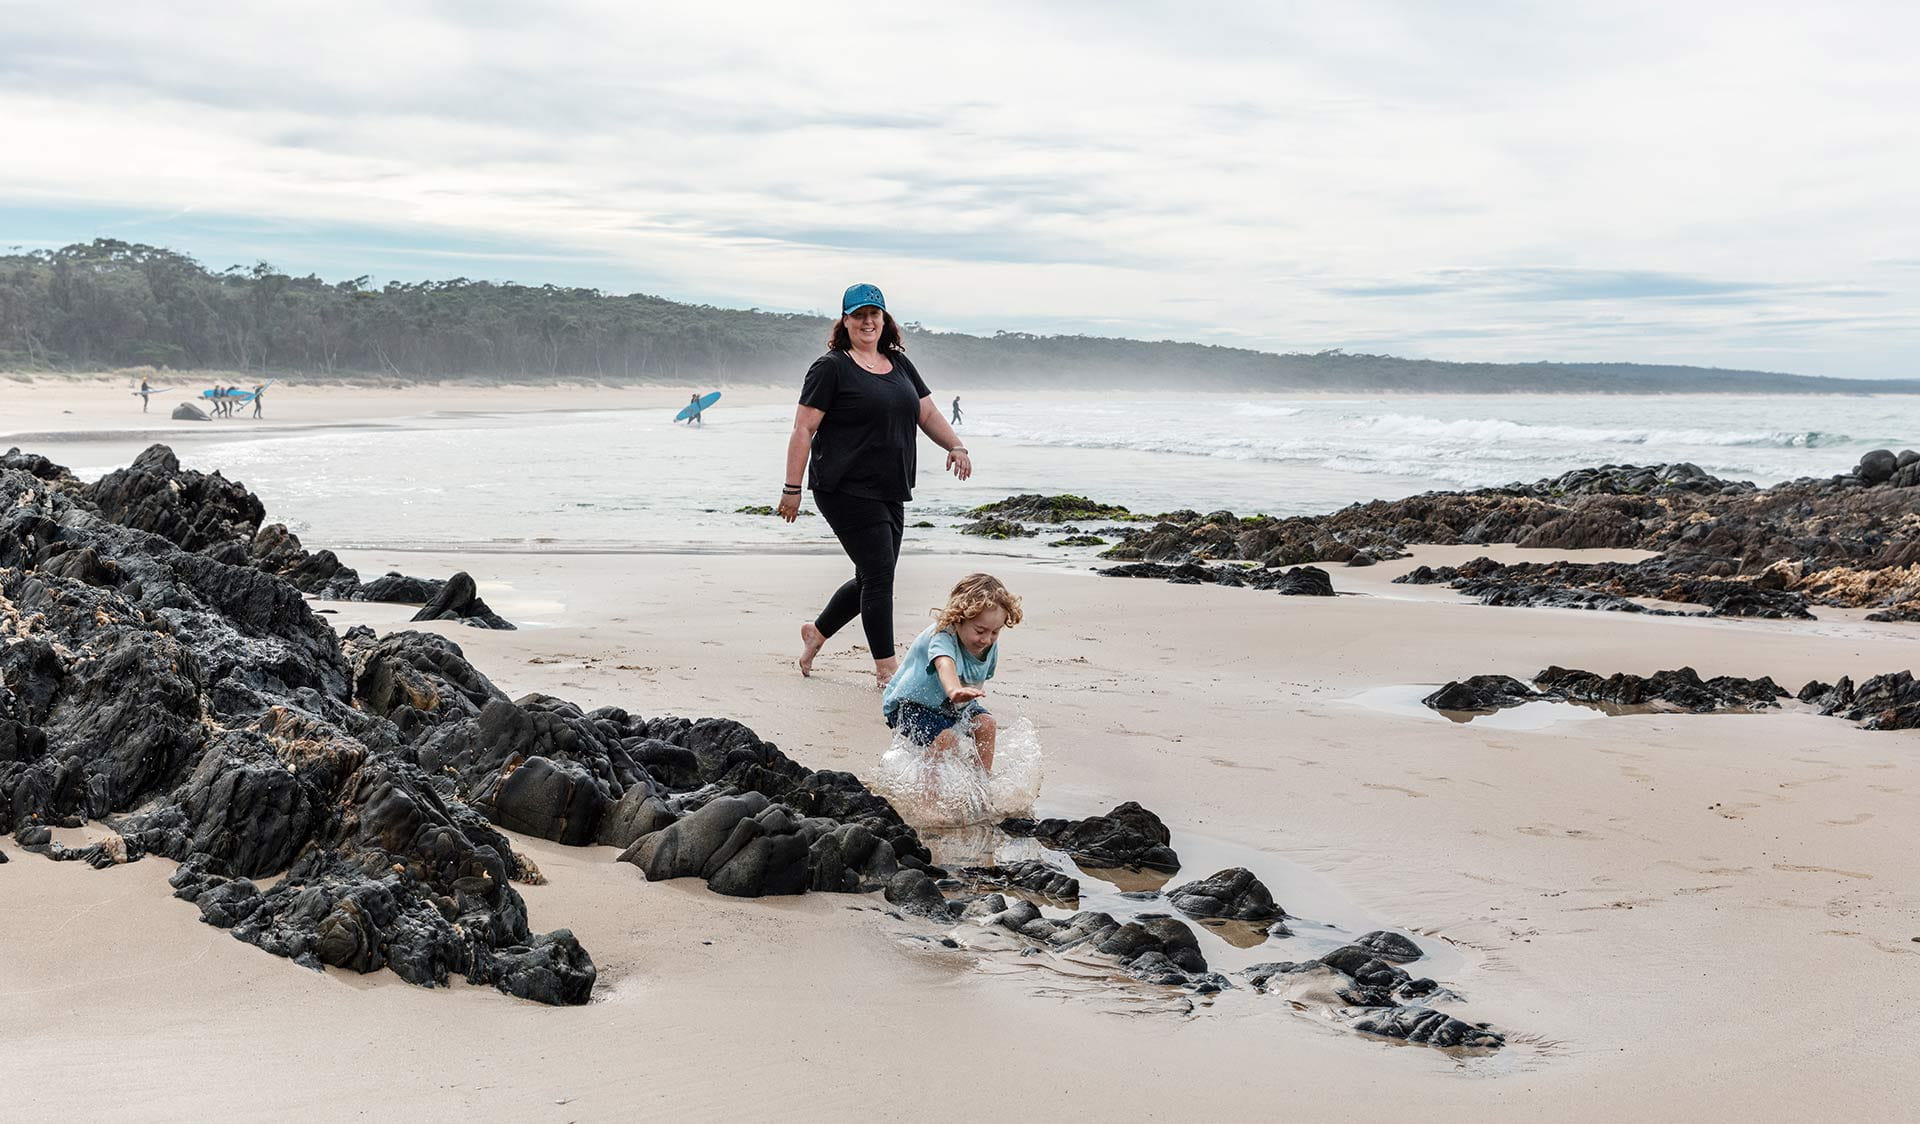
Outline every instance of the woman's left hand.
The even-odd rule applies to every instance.
[[[962,448],[949,451],[946,464],[948,469],[952,471],[956,478],[963,481],[970,477],[972,470],[970,458],[968,451]]]

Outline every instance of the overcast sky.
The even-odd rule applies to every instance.
[[[42,248],[104,235],[173,246],[216,268],[258,260],[331,278],[471,277],[587,285],[739,307],[824,312],[852,280],[881,284],[899,318],[956,330],[1071,331],[1305,351],[1332,347],[1437,358],[1669,361],[1866,377],[1920,373],[1920,4],[1431,2],[808,5],[515,3],[139,4],[0,0],[0,245]]]

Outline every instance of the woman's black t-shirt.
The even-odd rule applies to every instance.
[[[846,352],[832,350],[815,361],[807,372],[798,404],[824,411],[825,415],[813,439],[809,461],[811,489],[887,501],[909,501],[916,477],[917,420],[922,400],[931,394],[910,361],[900,352],[889,353],[893,368],[888,374],[875,374],[859,366]]]

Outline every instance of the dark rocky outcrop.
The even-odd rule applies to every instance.
[[[351,593],[350,600],[428,605],[441,597],[449,583],[439,580],[418,578],[394,572],[390,572],[380,577],[363,583]],[[414,619],[440,619],[436,618],[419,618]]]
[[[1080,820],[1046,819],[1037,821],[1016,818],[1005,821],[1000,826],[1010,835],[1031,836],[1066,852],[1083,868],[1106,869],[1123,868],[1135,870],[1148,869],[1170,873],[1179,871],[1178,855],[1170,848],[1170,832],[1156,815],[1130,800],[1102,815]]]
[[[1551,666],[1534,676],[1533,683],[1544,693],[1576,701],[1631,707],[1650,707],[1699,713],[1777,707],[1777,700],[1789,696],[1769,678],[1749,679],[1724,676],[1703,680],[1693,668],[1685,667],[1644,677],[1626,673],[1603,676],[1590,672]]]
[[[261,502],[241,485],[226,480],[218,473],[205,474],[183,470],[173,452],[165,445],[154,445],[142,452],[128,468],[112,471],[85,490],[99,516],[118,524],[162,536],[185,551],[200,551],[211,546],[250,542],[265,516]]]
[[[502,630],[510,630],[515,627],[493,612],[478,595],[476,583],[465,571],[454,574],[411,620],[417,621],[454,621],[474,627]]]
[[[620,857],[640,867],[649,880],[702,877],[714,892],[736,896],[795,894],[811,890],[843,892],[884,892],[888,901],[917,912],[946,916],[944,898],[923,866],[902,868],[895,846],[863,824],[801,814],[754,791],[716,797],[673,822],[640,837]]]
[[[511,881],[522,872],[505,839],[400,755],[402,733],[390,722],[355,705],[352,668],[340,641],[289,583],[249,565],[245,547],[261,520],[259,501],[215,475],[186,474],[163,448],[88,488],[0,466],[0,604],[9,640],[0,650],[0,827],[41,834],[47,826],[104,821],[119,834],[79,850],[46,843],[46,855],[108,865],[154,853],[182,861],[179,889],[242,939],[308,965],[391,966],[413,982],[442,983],[450,971],[543,1002],[583,1002],[593,983],[592,961],[565,930],[534,935]],[[280,879],[264,893],[249,880],[269,874]]]
[[[91,487],[43,459],[14,451],[0,462],[0,825],[46,858],[110,865],[156,854],[180,861],[175,893],[242,940],[312,968],[389,969],[414,984],[443,985],[453,974],[543,1003],[584,1003],[595,981],[593,961],[567,930],[533,933],[513,882],[539,878],[493,824],[571,844],[602,840],[645,852],[660,872],[679,877],[690,860],[718,893],[883,890],[905,910],[946,915],[926,849],[890,806],[848,774],[805,769],[734,721],[643,718],[613,707],[587,711],[543,694],[509,701],[447,638],[423,632],[334,634],[292,583],[296,577],[321,588],[358,588],[357,575],[306,551],[279,524],[262,531],[259,501],[215,474],[193,474],[160,448]],[[117,833],[80,849],[54,843],[47,828],[103,822]],[[442,611],[476,611],[470,582]],[[723,827],[718,845],[696,829]]]
[[[1525,592],[1495,592],[1489,584],[1475,591],[1493,604],[1557,604],[1586,608],[1622,608],[1619,599],[1571,597],[1571,591],[1690,602],[1725,616],[1801,617],[1818,605],[1920,610],[1920,461],[1883,450],[1870,454],[1849,473],[1790,481],[1767,488],[1715,478],[1692,465],[1607,465],[1526,483],[1352,505],[1331,514],[1279,519],[1181,511],[1131,530],[1103,556],[1116,561],[1159,564],[1252,562],[1265,568],[1405,557],[1407,544],[1515,544],[1539,549],[1633,548],[1659,552],[1662,557],[1635,565],[1614,564],[1588,569],[1558,562],[1558,573],[1519,569],[1498,584],[1530,586]],[[1408,580],[1436,580],[1431,568]]]
[[[1149,517],[1134,514],[1122,506],[1106,504],[1071,494],[1044,496],[1036,494],[1022,494],[971,509],[967,515],[976,520],[995,519],[1053,525],[1104,520],[1116,522],[1138,521]]]
[[[1634,597],[1702,605],[1710,615],[1778,619],[1812,619],[1805,596],[1774,587],[1766,581],[1726,578],[1738,570],[1738,560],[1705,555],[1667,555],[1637,563],[1583,563],[1560,562],[1502,564],[1482,556],[1460,567],[1419,568],[1394,580],[1408,584],[1449,583],[1456,589],[1487,604],[1609,609],[1619,611],[1669,614],[1676,611],[1650,608],[1627,600]]]
[[[1003,540],[1037,536],[1040,532],[1015,521],[1003,518],[988,517],[964,524],[959,527],[959,533],[996,540]]]
[[[1423,958],[1424,954],[1414,942],[1403,934],[1381,930],[1376,930],[1366,934],[1354,942],[1354,946],[1370,952],[1379,959],[1392,963],[1409,963]]]
[[[1822,715],[1835,715],[1861,723],[1868,730],[1899,730],[1920,728],[1920,685],[1908,670],[1871,677],[1857,687],[1845,676],[1834,686],[1812,681],[1801,688],[1795,697],[1810,704]]]
[[[145,450],[129,468],[110,473],[92,485],[73,486],[107,520],[162,536],[188,552],[199,553],[229,565],[248,566],[283,579],[303,593],[327,599],[429,602],[443,592],[447,583],[392,574],[363,586],[356,571],[340,562],[331,551],[307,552],[296,535],[281,524],[261,525],[265,512],[259,500],[238,483],[227,481],[220,474],[184,469],[167,445],[154,445]],[[447,607],[473,609],[468,613],[422,619],[456,619],[482,627],[510,627],[475,599]]]
[[[354,599],[361,589],[357,572],[341,563],[330,550],[307,553],[296,535],[280,523],[261,527],[248,546],[250,565],[283,579],[302,592],[323,598],[341,600]]]
[[[1912,605],[1904,605],[1899,608],[1868,613],[1864,619],[1871,622],[1882,623],[1911,623],[1920,622],[1920,606]]]
[[[1040,860],[1022,860],[989,867],[969,867],[961,869],[962,876],[978,885],[1012,887],[1043,897],[1068,902],[1076,901],[1080,895],[1080,885],[1077,879]]]
[[[1205,879],[1185,884],[1167,892],[1167,902],[1189,916],[1255,922],[1278,920],[1286,916],[1285,911],[1275,903],[1267,887],[1249,871],[1243,868],[1232,868],[1214,874]]]
[[[1329,597],[1336,595],[1329,574],[1324,570],[1312,565],[1304,565],[1281,571],[1262,571],[1259,577],[1249,582],[1254,588],[1267,589],[1285,595],[1324,596]]]
[[[1124,923],[1101,911],[1082,911],[1064,919],[1044,917],[1031,902],[994,896],[958,904],[956,915],[1003,928],[1054,951],[1079,950],[1112,960],[1133,977],[1145,982],[1212,993],[1230,985],[1224,978],[1210,972],[1195,935],[1185,923],[1162,914],[1144,914]],[[997,912],[988,909],[995,904],[1005,907]]]
[[[175,405],[169,415],[172,420],[201,421],[202,422],[212,420],[207,413],[190,403],[182,402]]]
[[[1493,674],[1474,675],[1464,680],[1452,681],[1422,699],[1424,705],[1435,710],[1458,711],[1489,711],[1537,700],[1542,695],[1523,682],[1509,676]]]
[[[1494,1049],[1505,1045],[1505,1036],[1488,1028],[1487,1024],[1472,1024],[1428,1007],[1406,1006],[1371,1012],[1355,1021],[1353,1027],[1361,1032],[1439,1048]]]
[[[1263,569],[1234,565],[1208,565],[1192,560],[1175,565],[1147,562],[1129,563],[1097,570],[1102,576],[1159,579],[1175,584],[1216,584],[1234,587],[1249,587],[1288,595],[1335,596],[1329,574],[1316,566],[1304,566],[1287,569]]]

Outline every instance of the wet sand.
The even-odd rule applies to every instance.
[[[1689,662],[1704,674],[1771,675],[1786,685],[1906,667],[1914,644],[1899,626],[1709,621],[1474,606],[1387,582],[1421,559],[1333,573],[1337,587],[1365,595],[1324,600],[1091,577],[1063,565],[908,556],[899,581],[902,624],[977,561],[1027,597],[1028,621],[1008,634],[993,706],[1036,723],[1048,758],[1043,812],[1083,816],[1137,798],[1182,833],[1225,841],[1308,871],[1363,913],[1457,952],[1432,968],[1471,1014],[1513,1034],[1509,1050],[1476,1060],[1362,1039],[1243,989],[1197,1010],[1091,979],[927,944],[923,924],[889,918],[873,899],[827,895],[747,901],[716,898],[696,882],[648,884],[606,850],[520,840],[550,881],[524,890],[536,929],[571,927],[601,967],[594,1004],[548,1011],[482,989],[418,990],[388,975],[314,974],[230,939],[166,893],[164,859],[98,872],[9,850],[0,954],[10,1112],[104,1113],[137,1102],[147,1120],[403,1113],[419,1119],[599,1120],[651,1108],[694,1119],[731,1118],[774,1099],[796,1118],[973,1119],[1007,1109],[1151,1119],[1267,1119],[1278,1113],[1349,1113],[1358,1088],[1373,1110],[1494,1119],[1651,1119],[1903,1114],[1920,1088],[1907,1057],[1920,1025],[1920,902],[1911,837],[1920,735],[1870,733],[1808,714],[1627,716],[1517,730],[1425,720],[1352,703],[1362,692],[1492,671],[1527,676],[1549,663],[1642,673]],[[531,626],[509,634],[442,626],[510,695],[535,690],[644,712],[736,716],[814,767],[867,769],[886,747],[864,656],[839,637],[808,681],[791,671],[799,617],[840,578],[841,561],[816,556],[365,556],[346,558],[364,572],[473,570],[496,609]],[[333,623],[399,627],[404,606],[327,604]]]

